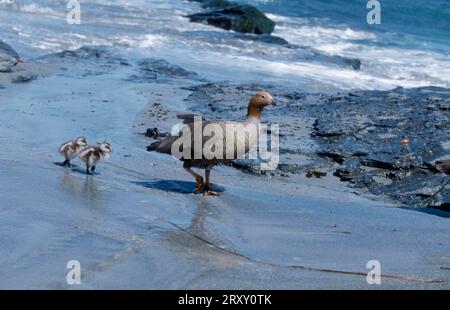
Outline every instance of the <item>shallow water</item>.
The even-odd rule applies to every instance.
[[[64,17],[65,1],[22,1],[23,6],[16,8],[13,1],[0,0],[0,29],[3,39],[15,46],[26,62],[17,67],[29,66],[40,75],[37,79],[25,84],[6,84],[0,91],[0,288],[77,288],[196,289],[227,288],[231,289],[368,288],[365,276],[367,260],[379,259],[384,273],[400,279],[385,278],[380,288],[449,288],[448,219],[430,214],[397,208],[397,204],[380,197],[368,197],[348,188],[331,176],[316,180],[298,176],[287,178],[249,175],[229,167],[214,168],[213,183],[223,195],[211,199],[189,193],[193,188],[193,180],[172,157],[145,151],[149,140],[140,134],[144,128],[154,125],[146,114],[156,101],[173,114],[187,109],[186,100],[191,93],[186,87],[200,83],[200,79],[219,81],[275,83],[311,90],[346,88],[384,88],[399,84],[448,83],[444,74],[436,83],[427,77],[399,79],[393,74],[383,78],[363,67],[359,73],[328,62],[298,60],[291,64],[298,50],[247,41],[236,35],[202,25],[190,24],[181,15],[199,10],[196,4],[181,1],[89,2],[84,5],[83,25],[67,26]],[[106,138],[112,143],[113,153],[109,161],[98,165],[95,176],[85,176],[80,161],[75,160],[73,170],[53,164],[63,159],[56,153],[59,143],[84,134],[91,144]],[[136,62],[144,56],[163,59],[199,73],[199,77],[168,77],[161,79],[129,79],[141,73]],[[87,44],[92,45],[116,45],[116,49],[99,57],[39,56]],[[77,287],[66,283],[66,262],[73,259],[81,261],[82,283]],[[332,40],[353,41],[367,34],[361,30],[340,30],[329,25]],[[282,28],[284,37],[296,44],[295,33]],[[157,125],[169,130],[174,121],[169,117]],[[278,17],[289,23],[301,23],[302,17]],[[398,73],[396,67],[383,60],[376,60]],[[254,50],[271,52],[256,56]],[[432,51],[430,57],[434,60],[439,51]],[[339,38],[343,31],[347,33],[347,38]],[[412,54],[419,61],[423,56]]]
[[[374,258],[380,260],[385,275],[395,277],[383,279],[382,288],[448,288],[448,274],[440,268],[448,268],[448,219],[429,214],[401,209],[391,202],[361,196],[331,176],[318,180],[297,176],[286,178],[257,177],[228,167],[214,168],[213,183],[223,196],[208,198],[190,193],[194,186],[192,178],[184,172],[179,162],[168,156],[144,151],[149,140],[140,134],[141,114],[151,107],[152,102],[163,100],[166,108],[182,112],[181,103],[191,92],[180,87],[192,84],[192,80],[183,78],[156,83],[136,83],[127,79],[135,70],[134,66],[108,64],[98,61],[65,59],[58,56],[45,60],[58,68],[71,65],[71,71],[56,71],[27,84],[10,84],[0,92],[0,124],[2,144],[0,151],[1,242],[0,253],[0,288],[15,288],[73,289],[80,288],[194,289],[205,288],[255,289],[336,288],[370,288],[365,279],[366,263]],[[106,137],[112,143],[113,151],[110,161],[98,165],[95,176],[84,175],[81,161],[75,160],[73,170],[53,164],[61,159],[56,151],[61,141],[84,133],[91,143]],[[81,261],[82,283],[76,287],[66,283],[66,262],[75,259]],[[168,119],[165,126],[170,126],[173,121]]]

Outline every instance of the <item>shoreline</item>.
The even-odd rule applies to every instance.
[[[229,32],[200,23],[190,23],[186,15],[209,11],[192,2],[155,0],[138,4],[83,3],[83,24],[69,27],[65,22],[65,7],[44,1],[23,11],[0,4],[0,27],[4,32],[3,40],[22,51],[27,58],[15,66],[0,48],[0,86],[0,196],[2,200],[0,224],[0,289],[397,289],[450,289],[449,221],[450,187],[447,176],[436,172],[434,161],[450,156],[450,82],[446,77],[446,52],[408,48],[395,42],[396,35],[331,24],[315,19],[267,13],[278,24],[271,36]],[[218,198],[194,194],[195,183],[179,161],[167,155],[147,152],[146,147],[155,140],[144,135],[149,127],[164,133],[180,122],[175,115],[185,112],[202,114],[206,119],[243,119],[250,97],[263,88],[280,104],[263,112],[262,123],[280,124],[280,164],[275,171],[261,172],[258,161],[244,160],[216,167],[212,173],[213,188],[222,194]],[[61,168],[58,147],[63,141],[83,135],[91,145],[106,138],[113,146],[110,160],[99,164],[94,175],[85,175],[82,161],[75,159],[73,168]],[[66,282],[67,261],[79,260],[82,272],[81,284],[73,287]],[[382,285],[369,285],[366,278],[369,261],[380,261]],[[9,23],[24,15],[23,24]],[[377,49],[382,39],[393,40]],[[258,34],[262,28],[256,26],[248,29]]]
[[[176,112],[211,99],[192,95],[195,91],[183,88],[204,84],[185,72],[161,62],[146,62],[151,66],[158,65],[156,76],[148,75],[149,68],[123,63],[118,55],[107,53],[91,58],[70,53],[63,57],[54,54],[46,59],[56,70],[25,84],[10,84],[0,90],[2,143],[6,147],[0,150],[0,181],[4,206],[2,210],[5,221],[1,233],[6,241],[2,251],[0,288],[21,288],[70,289],[65,282],[65,262],[70,259],[80,259],[84,276],[80,288],[92,289],[105,288],[192,289],[201,288],[246,289],[380,288],[448,288],[449,275],[442,268],[448,268],[448,218],[406,210],[384,198],[369,196],[358,190],[349,188],[330,174],[320,179],[306,178],[303,173],[290,176],[256,176],[228,166],[219,167],[213,171],[214,185],[224,189],[221,197],[207,198],[191,193],[194,183],[178,161],[166,156],[146,152],[145,147],[151,141],[141,134],[159,119],[158,127],[171,126]],[[99,166],[97,176],[86,176],[78,168],[64,169],[52,163],[60,159],[56,151],[58,144],[69,136],[79,135],[80,131],[92,141],[108,136],[114,149],[111,160]],[[365,280],[366,262],[378,258],[386,275],[424,279],[438,279],[445,282],[431,283],[385,278],[381,287],[368,286]],[[243,101],[253,89],[235,91],[232,86],[224,94],[229,104]],[[225,118],[242,113],[239,109],[225,109],[221,114],[208,113],[209,117],[220,115]],[[275,120],[282,111],[266,110],[264,121]],[[152,105],[158,102],[162,112],[158,115]],[[344,275],[340,271],[359,273],[359,275]],[[319,270],[334,270],[338,273],[323,272]],[[304,266],[293,269],[282,266]],[[71,70],[59,70],[69,65]]]

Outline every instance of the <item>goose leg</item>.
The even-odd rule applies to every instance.
[[[211,168],[205,168],[205,176],[206,182],[205,187],[204,196],[219,196],[220,194],[216,192],[212,191],[212,188],[210,184],[210,176]]]
[[[90,169],[89,165],[86,164],[86,174],[90,175],[88,174],[90,174]]]
[[[192,170],[191,167],[185,164],[184,163],[183,167],[186,171],[190,173],[196,180],[197,185],[196,188],[195,192],[198,193],[202,191],[203,185],[203,180],[202,176],[201,176]]]

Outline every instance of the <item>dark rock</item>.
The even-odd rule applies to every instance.
[[[365,159],[361,160],[361,164],[365,166],[371,167],[375,167],[380,169],[395,170],[405,170],[423,167],[424,165],[422,158],[418,155],[414,154],[400,154],[396,155],[391,153],[381,154],[367,155]]]
[[[339,164],[341,164],[343,163],[345,158],[349,156],[342,153],[343,152],[335,151],[331,152],[329,151],[320,151],[316,153],[318,154],[317,155],[321,157],[326,157],[331,159],[335,162]]]
[[[315,135],[321,137],[329,137],[349,136],[357,133],[367,128],[372,125],[371,120],[367,118],[367,116],[362,113],[347,111],[344,113],[338,112],[333,113],[334,122],[330,122],[328,118],[318,118],[314,124],[315,131]],[[337,99],[341,100],[342,98]]]
[[[11,57],[15,58],[16,60],[20,60],[20,56],[19,55],[12,47],[1,40],[0,41],[0,50]]]
[[[442,192],[448,182],[444,177],[421,170],[414,170],[407,179],[406,178],[399,182],[394,182],[388,185],[380,187],[373,192],[376,194],[388,193],[391,197],[404,203],[409,206],[420,207],[437,207],[450,202],[450,200],[445,201]]]
[[[361,161],[361,164],[365,166],[379,168],[379,169],[398,170],[399,168],[392,162],[385,162],[378,160],[370,159],[365,160]]]
[[[324,172],[313,170],[308,170],[307,174],[306,172],[306,177],[310,178],[314,177],[316,178],[320,178],[326,176],[327,174],[328,173]]]
[[[117,55],[117,51],[113,47],[105,46],[82,46],[81,48],[74,50],[66,50],[56,53],[43,56],[37,59],[37,62],[41,63],[44,62],[55,61],[59,58],[63,58],[65,63],[70,62],[93,62],[100,63],[106,66],[116,67],[121,66],[127,66],[130,64],[124,58]]]
[[[146,131],[145,136],[149,137],[156,140],[166,137],[170,135],[170,133],[166,132],[160,132],[158,128],[154,127],[155,128],[148,128]]]
[[[97,76],[106,74],[128,65],[127,61],[122,57],[120,55],[119,49],[113,46],[84,46],[75,50],[66,50],[61,52],[45,55],[34,60],[37,64],[59,64],[60,72],[66,76],[71,76],[81,78],[88,76]],[[67,70],[72,66],[77,66],[78,70]]]
[[[259,169],[258,168],[254,163],[254,162],[246,160],[238,160],[229,163],[225,163],[225,164],[235,168],[243,171],[247,173],[253,174],[257,174]]]
[[[289,42],[286,40],[280,37],[267,34],[262,34],[257,36],[249,34],[236,34],[236,37],[239,39],[250,41],[264,42],[264,43],[280,45],[288,47],[291,47]]]
[[[136,82],[136,83],[143,82],[148,82],[153,80],[157,80],[158,76],[156,73],[147,73],[143,75],[141,75],[133,74],[124,79],[127,81]]]
[[[275,23],[255,7],[248,5],[234,5],[223,9],[194,14],[188,16],[191,22],[194,22],[206,24],[221,28],[227,30],[232,30],[237,32],[261,34],[269,34],[273,32],[275,27]]]
[[[145,134],[145,136],[155,139],[158,139],[159,135],[159,132],[158,128],[148,128]]]
[[[450,100],[450,89],[431,87],[408,89],[398,88],[388,91],[357,91],[350,93],[324,94],[303,93],[283,87],[279,88],[269,85],[232,85],[225,83],[208,83],[185,88],[192,92],[185,100],[190,112],[207,115],[209,119],[241,119],[247,101],[254,92],[263,88],[269,91],[280,104],[263,115],[263,122],[280,124],[280,163],[275,171],[264,172],[259,170],[257,162],[237,162],[233,164],[235,168],[258,175],[287,176],[294,174],[307,174],[315,178],[313,171],[329,171],[340,180],[348,182],[348,186],[380,196],[385,196],[405,204],[409,207],[446,209],[450,204],[450,180],[444,173],[438,173],[435,162],[450,152],[443,148],[443,142],[448,145],[450,140],[450,115],[446,109],[446,105]],[[406,135],[410,143],[401,143]],[[236,108],[236,103],[242,104]]]
[[[24,83],[29,82],[37,78],[38,77],[34,74],[26,72],[19,74],[15,77],[12,80],[13,83]]]
[[[352,68],[354,70],[359,70],[362,64],[360,59],[336,55],[331,55],[315,49],[310,47],[303,46],[292,44],[290,44],[285,47],[298,50],[298,58],[310,61],[322,63],[324,62],[337,65],[340,67],[348,68]]]
[[[195,72],[188,71],[178,66],[173,65],[162,59],[145,59],[137,62],[138,68],[138,72],[130,76],[126,79],[127,81],[140,82],[161,82],[159,81],[167,82],[171,81],[175,83],[175,80],[172,78],[185,78],[201,80]]]
[[[367,178],[361,177],[366,171],[362,168],[360,162],[357,158],[352,157],[347,159],[341,164],[340,168],[337,168],[333,174],[333,175],[337,177],[342,181],[352,182],[353,184],[358,185],[355,187],[363,187],[362,185],[369,183]]]
[[[361,60],[356,58],[348,58],[339,56],[335,56],[335,57],[339,57],[339,60],[350,66],[355,70],[360,70],[361,66]]]
[[[198,75],[194,72],[190,72],[178,66],[173,65],[162,59],[145,59],[138,63],[140,70],[153,74],[162,75],[166,75],[174,77],[192,77]]]
[[[437,171],[442,172],[448,175],[450,174],[450,160],[445,160],[439,161],[441,160],[437,161],[436,160],[434,167],[436,170]]]
[[[107,47],[101,46],[84,46],[76,50],[67,50],[54,54],[56,56],[63,58],[76,58],[91,59],[109,58],[110,54]]]
[[[354,173],[354,171],[347,169],[343,168],[339,168],[332,174],[337,177],[342,181],[348,181],[346,182],[352,181],[357,174],[358,173]]]
[[[20,62],[20,58],[18,54],[12,47],[0,40],[0,72],[7,72],[11,71],[14,66],[19,62]]]
[[[336,64],[345,67],[350,67],[354,70],[360,70],[361,66],[361,60],[360,60],[356,58],[350,58],[337,55],[330,55],[324,54],[318,51],[314,50],[314,56],[315,60],[321,61],[325,61],[327,62]]]
[[[277,170],[283,173],[291,173],[296,174],[304,172],[305,169],[300,165],[296,164],[290,164],[280,163],[278,166]]]
[[[442,147],[441,142],[449,140],[449,115],[445,114],[445,104],[450,98],[450,91],[445,89],[423,88],[407,90],[399,88],[394,90],[385,92],[377,91],[360,92],[349,97],[337,94],[331,97],[322,104],[312,106],[308,113],[320,119],[314,125],[312,134],[321,146],[316,155],[330,158],[341,166],[335,170],[334,175],[358,188],[365,188],[378,195],[386,195],[413,207],[436,207],[446,205],[446,196],[440,194],[443,184],[442,175],[436,173],[436,167],[430,162],[447,153]],[[406,135],[410,143],[402,143]],[[434,103],[430,110],[430,101]]]
[[[433,199],[428,206],[429,207],[430,207],[447,211],[450,211],[450,186],[446,185],[439,191],[437,195],[437,199]]]

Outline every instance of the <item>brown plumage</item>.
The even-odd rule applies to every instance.
[[[448,175],[450,174],[450,161],[448,158],[447,160],[437,161],[435,162],[435,166],[437,170],[444,173]]]
[[[86,164],[86,173],[90,175],[90,171],[95,172],[96,164],[100,161],[109,159],[110,154],[112,151],[111,145],[107,142],[104,142],[97,145],[92,145],[87,147],[82,150],[79,154],[80,159]]]
[[[183,114],[178,116],[186,125],[190,131],[191,135],[191,140],[190,149],[183,149],[184,145],[179,150],[184,154],[189,154],[190,156],[178,158],[183,162],[183,168],[195,178],[197,183],[196,192],[204,191],[204,196],[213,195],[219,195],[215,192],[213,192],[210,183],[210,173],[212,168],[216,165],[235,160],[240,158],[241,152],[238,152],[238,146],[243,147],[245,155],[257,144],[257,137],[252,136],[244,140],[237,138],[234,141],[234,145],[226,145],[227,137],[235,134],[233,130],[238,131],[242,126],[255,125],[255,129],[259,125],[261,113],[266,106],[271,105],[275,105],[275,101],[269,93],[265,92],[258,92],[250,101],[248,105],[247,116],[244,121],[205,121],[201,116],[190,114]],[[211,125],[218,129],[222,129],[222,154],[228,154],[233,156],[211,157],[211,153],[205,154],[203,148],[211,146],[211,152],[217,151],[211,145],[215,141],[219,141],[220,137],[205,135],[203,130],[207,125]],[[162,140],[157,141],[148,146],[147,150],[172,155],[172,147],[181,136],[170,136]],[[201,154],[196,157],[195,154],[194,140],[201,134],[202,138]],[[201,133],[198,133],[195,129],[199,124],[194,122],[194,116],[198,116],[198,120],[202,119],[201,123],[202,127]],[[193,167],[203,169],[205,169],[205,184],[202,176],[192,170]]]
[[[70,140],[64,143],[60,146],[58,150],[61,155],[64,156],[65,160],[63,163],[64,166],[71,166],[70,160],[77,156],[80,151],[87,145],[87,141],[85,137],[79,137],[78,139],[74,140]]]

